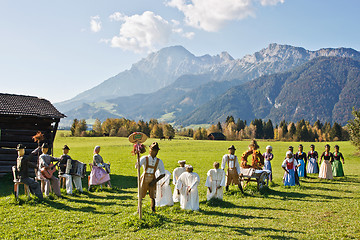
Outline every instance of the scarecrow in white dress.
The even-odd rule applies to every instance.
[[[174,203],[172,197],[172,191],[170,185],[169,186],[171,174],[168,170],[165,170],[165,177],[164,177],[157,182],[156,192],[156,196],[155,201],[156,206],[161,206],[159,207],[166,206],[170,206],[174,205]],[[155,176],[156,178],[160,176],[161,175],[159,170],[157,170],[155,174]]]
[[[198,211],[199,209],[199,198],[198,191],[197,187],[200,181],[199,175],[198,174],[193,172],[193,167],[190,165],[186,165],[186,172],[182,173],[179,178],[176,185],[176,190],[177,188],[179,195],[180,193],[180,205],[181,209]]]
[[[178,163],[180,166],[174,169],[173,174],[173,184],[176,186],[178,178],[179,178],[182,173],[186,172],[186,170],[185,166],[186,160],[179,160]],[[175,187],[173,194],[173,200],[175,203],[180,201],[180,195],[179,195],[177,190]]]
[[[225,185],[225,172],[223,169],[219,169],[219,165],[221,165],[217,162],[214,162],[213,167],[214,165],[214,169],[210,169],[207,174],[207,177],[205,185],[208,188],[207,193],[207,199],[208,201],[213,198],[221,199],[222,201],[223,197],[223,188]]]

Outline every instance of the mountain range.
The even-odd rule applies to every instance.
[[[288,72],[263,76],[249,82],[233,87],[223,94],[201,106],[185,116],[178,119],[178,122],[184,125],[192,124],[215,123],[218,121],[224,121],[228,115],[239,117],[244,120],[250,121],[256,118],[265,119],[270,119],[274,122],[278,123],[283,120],[295,122],[305,119],[313,123],[317,120],[345,124],[351,117],[351,113],[352,107],[360,108],[360,62],[349,58],[333,57],[318,57]]]
[[[360,58],[360,53],[352,48],[322,49],[315,51],[310,51],[303,48],[277,44],[271,44],[266,48],[251,55],[247,55],[240,59],[234,59],[226,52],[213,56],[207,55],[196,57],[184,48],[180,46],[168,47],[151,54],[132,66],[130,70],[127,70],[80,94],[74,98],[54,105],[68,116],[68,120],[61,123],[68,126],[74,118],[91,120],[97,118],[104,120],[109,117],[125,117],[133,120],[156,118],[184,126],[202,123],[212,123],[216,121],[223,121],[228,114],[246,120],[251,120],[255,118],[270,118],[276,122],[283,119],[292,121],[302,115],[293,113],[284,115],[282,111],[286,105],[280,101],[289,83],[286,76],[294,74],[290,71],[316,71],[310,69],[315,63],[324,70],[315,78],[306,81],[313,82],[315,88],[322,89],[319,84],[323,84],[327,74],[334,76],[336,68],[329,69],[322,65],[336,66],[335,62],[345,58],[349,61],[354,61],[353,66]],[[343,123],[348,120],[348,115],[333,109],[331,114],[321,114],[313,111],[307,120],[323,119],[327,121],[339,121]],[[270,88],[272,92],[264,95],[267,90],[255,86],[259,81],[266,85],[273,83],[276,88]],[[297,106],[299,112],[301,108],[294,102],[298,95],[293,93],[287,101]],[[254,95],[245,94],[242,90],[254,86]],[[354,103],[350,101],[336,106],[351,108],[350,104]],[[298,89],[306,89],[307,85],[295,84]],[[235,97],[236,93],[240,93],[244,96],[240,99]],[[350,84],[356,84],[356,77],[352,75],[348,78],[355,78],[355,83],[349,80]],[[321,97],[327,93],[321,92],[315,97]],[[239,111],[234,111],[233,105],[237,106]],[[303,77],[305,75],[297,74],[293,76]],[[257,96],[255,103],[251,96]],[[356,99],[354,107],[360,100]],[[280,76],[276,73],[288,74]],[[334,69],[331,74],[327,72]],[[248,109],[243,107],[248,104]]]

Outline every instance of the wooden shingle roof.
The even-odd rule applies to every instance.
[[[30,116],[46,118],[62,118],[67,117],[58,111],[48,100],[36,97],[20,95],[0,93],[0,115],[26,116]]]

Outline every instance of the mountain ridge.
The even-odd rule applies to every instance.
[[[295,47],[288,45],[272,44],[251,55],[247,55],[240,59],[234,59],[228,52],[223,52],[215,56],[205,55],[197,57],[181,46],[169,47],[152,54],[133,65],[131,69],[119,74],[123,74],[128,73],[132,69],[131,74],[137,74],[143,78],[148,80],[153,78],[159,73],[151,73],[156,67],[163,66],[173,66],[168,61],[166,64],[162,62],[170,52],[170,56],[187,56],[186,60],[169,57],[177,63],[177,68],[168,67],[166,75],[169,76],[172,70],[172,78],[179,74],[180,76],[168,83],[165,87],[153,90],[148,86],[148,93],[143,91],[141,96],[146,97],[158,95],[158,101],[131,101],[136,95],[112,97],[112,93],[108,95],[100,101],[83,101],[75,99],[69,102],[65,102],[69,107],[67,108],[57,104],[54,105],[68,115],[70,120],[74,115],[81,116],[80,111],[84,113],[82,116],[86,119],[94,115],[87,110],[88,106],[84,105],[84,112],[81,108],[81,103],[86,103],[92,105],[96,110],[96,102],[104,102],[113,106],[108,116],[115,114],[137,120],[142,119],[147,120],[150,118],[162,118],[162,116],[171,113],[172,118],[166,120],[172,122],[184,116],[203,104],[223,93],[230,87],[244,83],[265,75],[287,71],[311,60],[319,56],[329,56],[350,57],[360,61],[360,53],[354,49],[348,48],[323,48],[316,51],[307,50],[301,47]],[[194,67],[197,72],[193,72],[180,75],[179,69],[182,64],[188,63],[191,59],[198,62],[193,65],[187,67],[188,70]],[[108,84],[107,88],[114,90],[116,88],[110,83],[106,81],[101,84]],[[127,106],[123,107],[122,101],[132,105],[131,111]],[[154,111],[153,104],[159,105]],[[201,78],[201,85],[196,84]],[[173,83],[180,85],[182,87],[176,87]],[[149,62],[153,63],[153,66],[146,64]],[[182,54],[176,54],[179,50]],[[137,68],[143,68],[141,71]],[[188,81],[183,83],[180,81]],[[192,86],[192,82],[196,83]],[[106,116],[105,112],[102,116]],[[103,108],[104,111],[109,111]]]

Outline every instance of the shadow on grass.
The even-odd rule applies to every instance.
[[[43,204],[49,207],[51,207],[60,210],[72,211],[85,212],[89,212],[97,214],[105,214],[105,213],[97,211],[96,208],[88,206],[87,207],[75,208],[67,205],[63,203],[57,201],[53,201],[48,199],[44,199],[42,203]]]
[[[307,201],[313,201],[312,197],[313,198],[318,198],[323,199],[325,200],[321,200],[317,199],[317,201],[325,201],[331,199],[342,199],[345,197],[339,197],[326,195],[316,194],[308,194],[296,192],[287,192],[279,191],[272,189],[265,189],[267,190],[263,193],[264,197],[268,198],[272,198],[274,196],[282,197],[282,200],[288,200]],[[311,198],[309,199],[304,199],[306,198]]]
[[[304,186],[303,185],[304,189],[309,190],[314,190],[329,191],[340,192],[349,193],[353,193],[352,191],[346,190],[334,189],[322,187],[305,186]]]
[[[288,237],[282,236],[268,235],[267,238],[274,239],[290,240],[295,240],[298,238]]]
[[[217,228],[221,227],[226,228],[233,230],[238,233],[243,235],[250,236],[255,236],[258,234],[255,232],[269,232],[267,231],[273,232],[277,232],[281,233],[285,232],[290,233],[304,233],[300,231],[296,231],[290,230],[292,231],[287,231],[282,229],[280,230],[271,228],[261,227],[247,227],[249,228],[233,226],[217,224],[206,223],[202,223],[193,221],[189,221],[185,220],[185,221],[177,223],[178,224],[193,226],[201,226]],[[250,231],[251,233],[248,232]]]
[[[248,215],[244,215],[231,213],[225,213],[217,211],[212,211],[214,210],[209,211],[205,210],[200,210],[200,214],[201,213],[205,215],[211,216],[215,215],[218,216],[233,217],[243,219],[275,219],[272,217],[261,217]]]
[[[248,209],[255,210],[275,210],[288,211],[288,209],[282,208],[273,208],[267,207],[249,206],[240,206],[227,201],[222,200],[213,198],[209,201],[201,201],[200,204],[205,204],[210,207],[230,208],[234,208],[245,209],[250,210]]]

